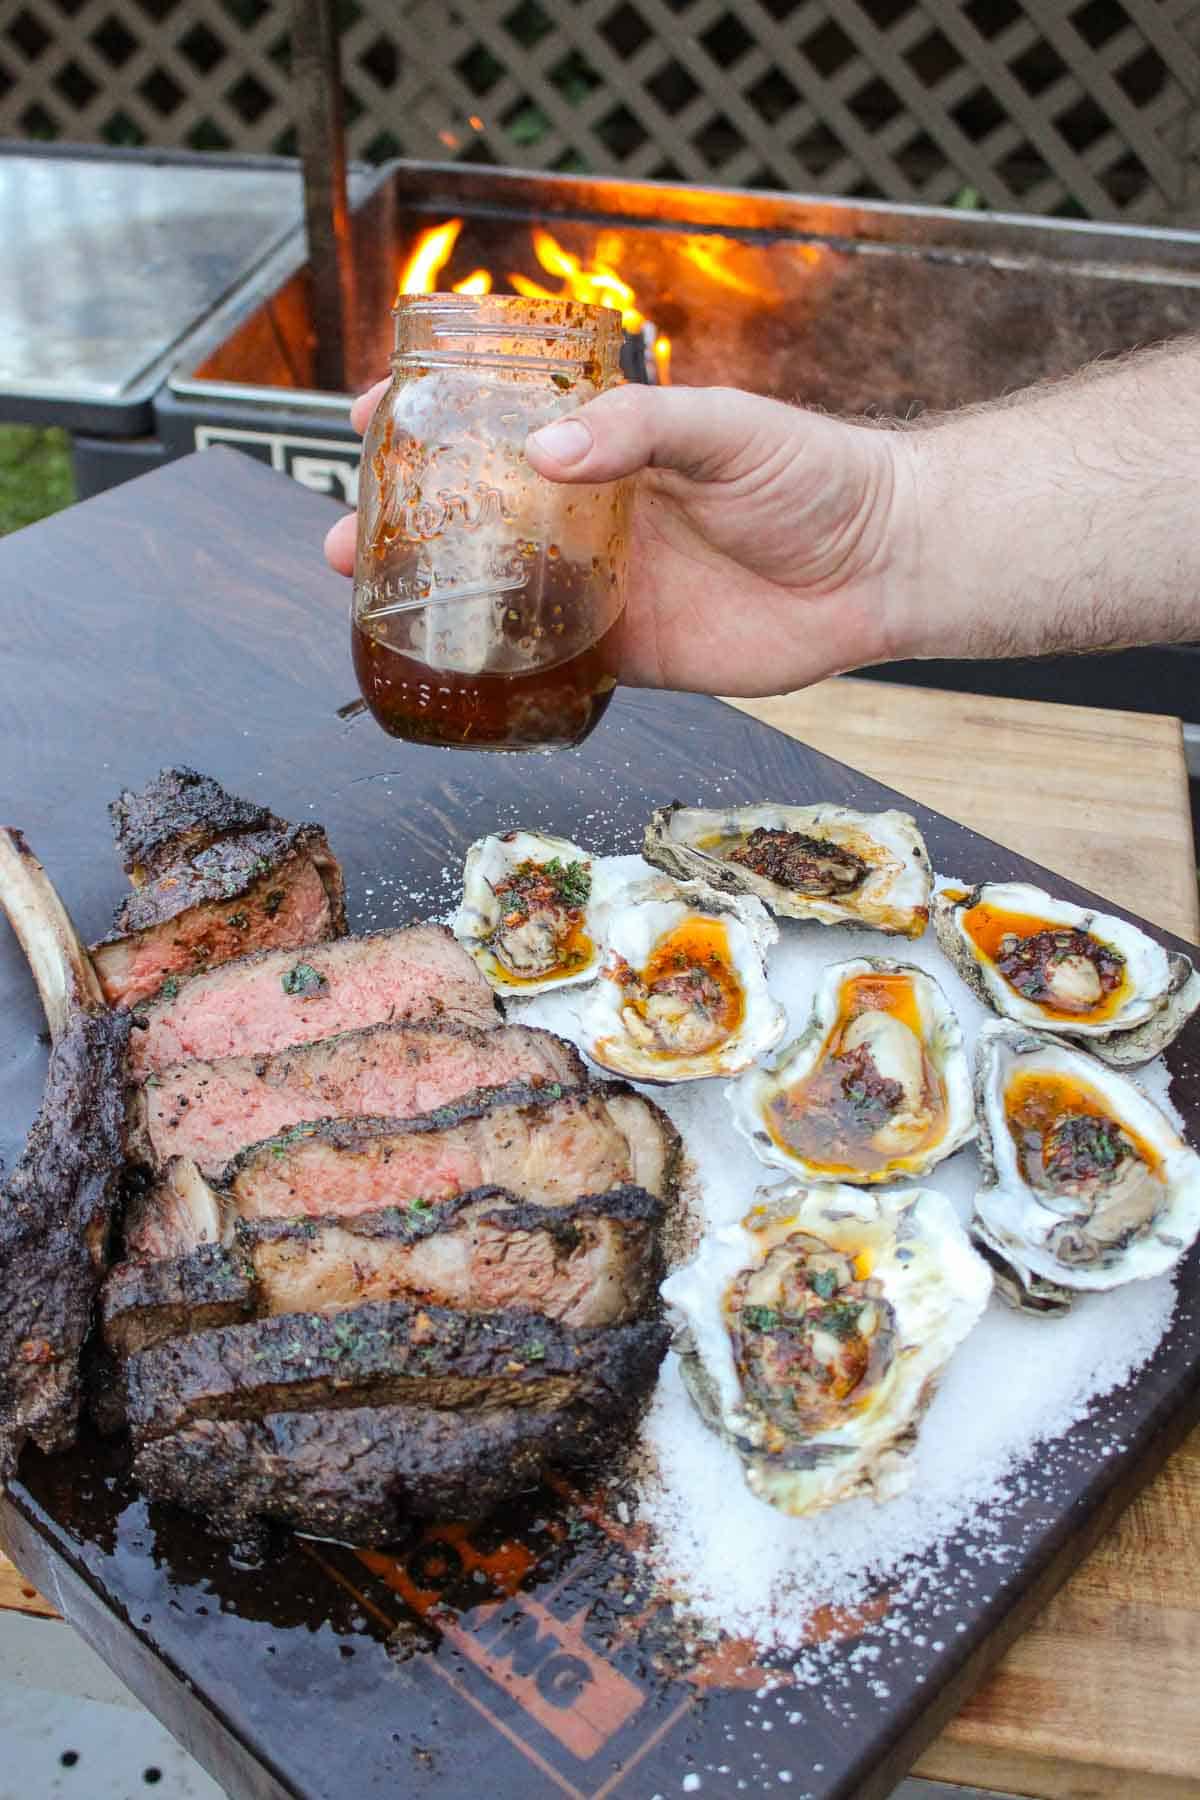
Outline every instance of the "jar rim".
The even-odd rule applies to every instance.
[[[472,329],[479,330],[493,324],[511,335],[520,335],[523,330],[551,336],[600,331],[601,335],[622,330],[620,313],[615,308],[562,296],[540,298],[503,294],[478,295],[438,292],[421,294],[398,294],[391,309],[394,319],[402,316],[445,317],[448,323],[472,321]]]

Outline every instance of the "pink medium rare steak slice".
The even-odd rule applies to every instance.
[[[558,1207],[539,1207],[498,1188],[484,1188],[441,1203],[321,1219],[239,1220],[231,1264],[243,1257],[253,1269],[261,1313],[339,1312],[371,1300],[414,1299],[471,1311],[523,1308],[572,1326],[630,1323],[651,1309],[661,1271],[657,1229],[663,1204],[638,1188],[627,1186]],[[211,1246],[191,1253],[201,1258]]]
[[[342,934],[345,924],[340,871],[319,826],[306,825],[222,840],[130,893],[118,910],[111,934],[92,948],[92,957],[107,1001],[126,1008],[157,993],[167,983],[258,950],[303,945]]]
[[[207,1176],[216,1175],[242,1147],[312,1121],[363,1112],[415,1118],[478,1088],[498,1086],[514,1079],[567,1087],[585,1080],[585,1068],[574,1046],[548,1032],[529,1027],[501,1026],[486,1030],[463,1026],[377,1025],[265,1056],[245,1056],[192,1061],[151,1076],[135,1096],[130,1118],[132,1150],[153,1167],[162,1167],[172,1156],[191,1158]]]
[[[112,1005],[130,1007],[183,977],[259,950],[304,945],[345,933],[344,888],[340,869],[319,824],[291,825],[264,808],[227,792],[214,780],[186,767],[164,769],[141,791],[124,790],[109,809],[121,858],[135,890],[119,906],[111,933],[93,948],[93,960],[106,998]]]
[[[591,1088],[517,1084],[503,1090],[467,1095],[420,1119],[352,1118],[322,1120],[242,1151],[224,1172],[222,1204],[227,1213],[244,1219],[359,1214],[385,1208],[440,1201],[482,1186],[498,1186],[542,1206],[565,1206],[582,1196],[634,1184],[664,1202],[673,1199],[680,1156],[680,1136],[658,1106],[622,1083],[609,1082]]]
[[[131,1073],[140,1077],[192,1059],[270,1052],[378,1023],[424,1022],[474,1025],[485,1029],[501,1023],[495,996],[473,960],[444,926],[423,923],[363,936],[305,945],[302,949],[266,950],[181,982],[176,990],[137,1010],[129,1057]]]

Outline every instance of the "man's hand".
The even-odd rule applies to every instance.
[[[593,483],[639,473],[633,522],[628,600],[622,631],[620,676],[624,682],[749,696],[789,691],[829,674],[883,659],[893,652],[896,622],[913,579],[916,541],[906,440],[896,434],[859,427],[733,390],[628,387],[610,392],[530,437],[526,451],[535,470],[555,481]],[[348,574],[353,566],[354,520],[346,517],[332,528],[325,547],[332,566]],[[385,387],[381,384],[356,401],[351,420],[361,432]]]
[[[535,468],[554,481],[592,483],[639,472],[621,673],[625,681],[746,696],[789,691],[836,672],[891,658],[1027,656],[1065,650],[1200,639],[1200,344],[1177,340],[993,402],[892,431],[856,425],[732,390],[621,388],[530,437],[526,450]],[[335,569],[351,571],[355,521],[347,517],[330,532],[326,550]],[[357,401],[351,418],[361,431],[384,387]]]

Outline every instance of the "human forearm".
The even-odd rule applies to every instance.
[[[1200,344],[1187,340],[1106,364],[999,402],[954,414],[901,435],[895,444],[917,522],[915,558],[894,636],[895,654],[910,656],[1007,656],[1200,638]]]

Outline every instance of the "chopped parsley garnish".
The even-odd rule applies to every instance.
[[[862,1303],[839,1301],[825,1307],[819,1316],[818,1324],[837,1338],[844,1339],[855,1334],[863,1307]]]
[[[347,1320],[342,1319],[335,1322],[333,1330],[334,1345],[330,1347],[328,1354],[334,1360],[361,1347],[361,1335],[357,1327]]]
[[[249,925],[249,916],[244,910],[239,909],[228,916],[227,923],[236,929],[241,930],[247,929]]]
[[[831,1268],[808,1272],[808,1286],[820,1299],[828,1300],[835,1294],[838,1288],[838,1280],[835,1272]]]
[[[553,883],[561,900],[568,906],[581,907],[587,903],[591,892],[591,879],[590,864],[585,861],[574,861],[564,864],[559,857],[553,857],[543,867],[544,873]]]
[[[408,1203],[408,1211],[421,1217],[429,1214],[432,1210],[433,1204],[428,1198],[418,1197]]]
[[[263,911],[268,917],[272,917],[277,913],[285,898],[284,890],[276,889],[268,892],[263,902]]]
[[[290,996],[309,997],[319,992],[327,986],[326,978],[310,964],[302,962],[297,964],[281,977],[281,984],[284,992]]]
[[[271,1145],[271,1152],[273,1156],[280,1157],[284,1155],[287,1147],[315,1134],[316,1126],[312,1124],[300,1124],[289,1129],[277,1137]]]
[[[528,918],[531,906],[559,905],[573,910],[585,907],[591,892],[591,864],[585,860],[565,862],[556,856],[541,864],[529,858],[519,863],[505,879],[496,884],[494,892],[509,920]]]
[[[521,1352],[528,1361],[539,1361],[544,1360],[546,1352],[544,1342],[535,1339],[528,1342],[522,1346]]]
[[[778,1328],[781,1322],[781,1317],[777,1310],[759,1305],[744,1306],[739,1317],[744,1328],[755,1331],[772,1331]]]
[[[172,1000],[177,996],[179,989],[179,984],[176,976],[170,975],[162,984],[159,997],[165,1000]]]

